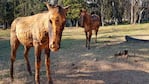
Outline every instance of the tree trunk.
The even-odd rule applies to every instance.
[[[53,6],[54,5],[58,4],[58,0],[50,0],[50,2]]]
[[[139,4],[140,4],[139,0],[132,0],[131,5],[131,24],[136,24],[138,22],[139,16],[138,18],[139,14]]]
[[[103,27],[105,25],[104,21],[104,17],[103,10],[104,10],[103,5],[103,1],[101,1],[101,11],[100,9],[101,15],[101,23]]]
[[[134,22],[134,2],[136,1],[132,0],[131,3],[131,22],[129,23],[133,24]]]
[[[141,23],[142,14],[144,10],[144,8],[140,11],[139,16],[138,23]]]

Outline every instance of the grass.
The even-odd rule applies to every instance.
[[[139,24],[135,25],[127,25],[113,26],[103,27],[101,30],[101,34],[102,32],[104,37],[106,33],[106,35],[109,34],[114,36],[118,36],[133,35],[148,35],[149,28],[148,30],[148,28],[149,24]]]
[[[100,27],[98,35],[98,42],[96,45],[92,39],[91,45],[91,49],[89,50],[88,51],[85,47],[85,38],[84,29],[82,28],[65,28],[65,29],[63,33],[61,45],[61,49],[57,52],[53,53],[52,51],[51,56],[51,62],[52,76],[55,83],[56,84],[61,84],[62,82],[65,84],[95,84],[101,80],[107,84],[113,84],[118,83],[124,84],[147,84],[149,83],[148,78],[149,78],[148,73],[149,67],[149,43],[129,43],[125,42],[125,35],[136,36],[141,36],[142,39],[147,36],[149,37],[149,24],[138,24],[134,25],[126,25],[110,26]],[[10,33],[9,35],[10,30],[8,29],[6,30],[0,30],[0,84],[10,84],[9,76],[10,52],[10,48],[9,39]],[[15,64],[15,80],[14,84],[33,84],[34,82],[34,78],[33,76],[29,76],[26,69],[26,65],[24,61],[23,52],[23,46],[20,46],[17,53],[17,58]],[[115,53],[125,49],[129,49],[129,54],[134,55],[135,53],[136,57],[132,57],[128,59],[116,59],[113,57]],[[42,56],[41,78],[41,83],[45,83],[46,79],[46,75],[44,61],[44,56]],[[29,54],[29,58],[31,63],[33,74],[34,72],[34,52],[32,48]],[[130,77],[147,77],[145,78],[138,78],[138,81],[130,81],[128,80],[132,78]],[[118,82],[114,82],[114,76],[119,79]],[[135,74],[136,75],[132,74],[132,73],[136,72],[140,74],[139,75]],[[127,74],[131,74],[131,75],[132,76],[127,76]],[[93,39],[94,37],[94,33],[92,37]],[[114,75],[108,75],[109,73]],[[122,79],[123,80],[125,81],[122,83]],[[145,73],[145,76],[141,76],[144,75]],[[97,75],[100,74],[100,76]],[[146,81],[146,83],[143,82]],[[120,75],[123,74],[125,75]]]
[[[106,40],[114,40],[115,37],[117,40],[124,40],[122,41],[126,40],[124,38],[125,35],[136,36],[143,36],[141,35],[146,36],[148,36],[149,35],[148,31],[149,33],[148,25],[149,27],[149,24],[138,24],[134,25],[126,25],[110,26],[100,27],[98,36],[99,40],[103,41]],[[82,28],[80,28],[76,29],[78,28],[70,29],[72,28],[68,28],[64,31],[65,33],[63,35],[63,39],[70,39],[81,40],[85,39],[84,29]],[[94,38],[94,33],[93,36]],[[112,38],[109,38],[110,37]]]
[[[9,37],[10,35],[10,29],[5,30],[1,29],[0,30],[0,37]]]

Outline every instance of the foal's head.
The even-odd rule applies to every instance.
[[[48,9],[49,17],[48,16],[49,22],[48,20],[49,25],[48,23],[49,33],[49,46],[50,50],[55,51],[57,51],[60,47],[61,38],[64,27],[66,20],[66,14],[68,10],[69,6],[65,7],[57,6],[50,6],[47,2],[46,5]]]
[[[80,16],[79,20],[79,24],[82,28],[84,25],[84,18],[86,15],[87,14],[87,10],[83,9],[85,10],[80,10]]]

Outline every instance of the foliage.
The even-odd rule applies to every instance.
[[[15,17],[22,16],[26,16],[38,13],[39,11],[43,10],[44,6],[44,4],[38,0],[31,0],[33,1],[27,0],[18,0],[20,1],[17,0],[13,3],[15,4],[14,7],[15,5],[14,9]]]
[[[96,11],[93,9],[96,8],[97,14],[101,15],[102,24],[103,23],[109,23],[114,20],[112,19],[117,19],[119,24],[120,23],[124,21],[123,20],[130,22],[131,18],[134,17],[135,21],[138,21],[137,16],[139,14],[135,14],[135,13],[139,13],[141,15],[140,13],[141,13],[142,10],[139,8],[142,8],[137,6],[142,6],[137,4],[135,6],[135,11],[137,11],[132,14],[133,15],[135,16],[129,16],[131,15],[131,7],[132,5],[130,1],[135,1],[133,0],[92,0],[97,2],[93,4],[89,6],[90,5],[86,2],[89,1],[93,1],[91,0],[52,0],[59,4],[63,6],[71,5],[71,7],[69,11],[68,12],[67,18],[74,20],[77,20],[79,17],[80,10],[83,8],[85,8],[91,13],[92,11]],[[0,11],[1,9],[0,18],[0,24],[8,24],[10,25],[13,19],[14,19],[21,16],[27,16],[38,13],[42,11],[46,10],[46,6],[42,3],[46,1],[52,1],[50,0],[0,0]],[[147,11],[149,10],[145,9],[146,12],[143,11],[142,14],[142,17],[147,16],[148,12]],[[148,6],[149,2],[143,2],[144,0],[137,0],[140,4],[141,2]],[[92,5],[93,7],[96,3],[97,7],[96,5],[92,10]],[[114,1],[114,7],[112,4]],[[140,17],[140,21],[141,20],[141,16],[138,17]],[[146,15],[143,14],[145,13]],[[144,17],[147,18],[149,17]]]
[[[71,5],[71,7],[68,13],[67,18],[75,19],[79,17],[80,10],[83,6],[83,0],[62,0],[62,5],[67,6],[67,5]]]
[[[1,9],[0,18],[0,23],[7,24],[9,24],[10,25],[13,19],[14,19],[21,16],[26,16],[30,15],[35,14],[45,9],[45,5],[43,4],[44,3],[38,0],[1,0],[0,3],[0,11]]]

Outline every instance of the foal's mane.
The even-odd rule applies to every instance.
[[[58,8],[58,12],[61,14],[64,12],[62,7],[60,5],[56,5],[53,7]]]
[[[58,13],[62,14],[63,12],[63,7],[62,7],[59,5],[53,5],[49,4],[51,8],[52,6],[53,10],[54,8],[58,8]],[[49,11],[43,11],[43,13],[47,13]]]

